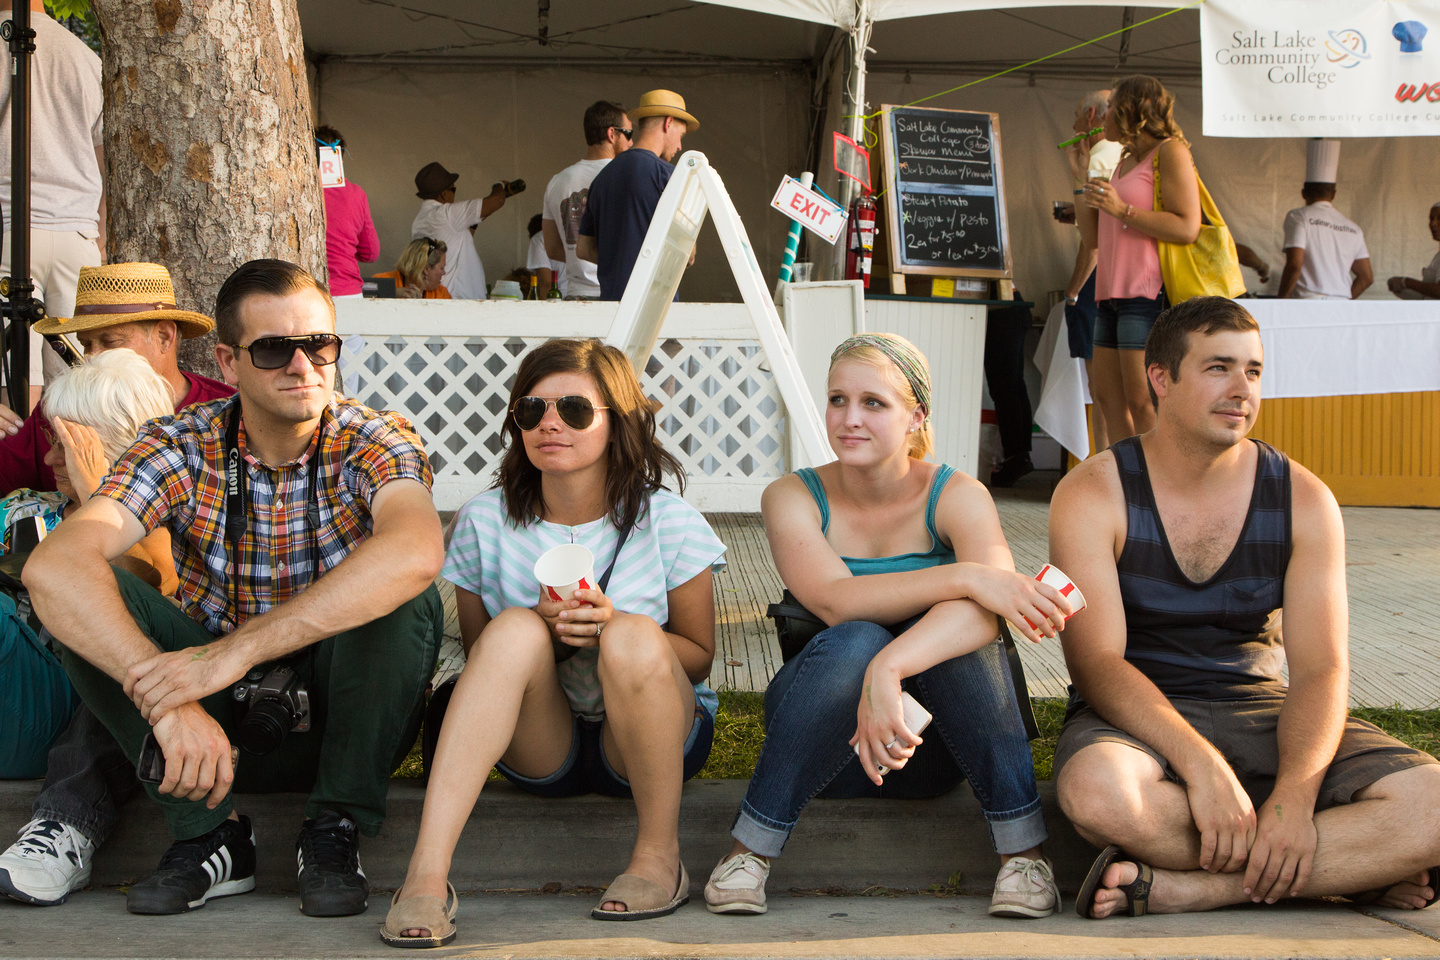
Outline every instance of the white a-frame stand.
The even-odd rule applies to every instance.
[[[810,464],[819,465],[836,459],[825,437],[824,421],[813,403],[740,218],[720,178],[702,153],[691,151],[683,154],[658,204],[608,336],[608,342],[624,350],[639,376],[645,370],[708,211],[714,210],[714,222],[734,276],[783,399],[787,416]]]

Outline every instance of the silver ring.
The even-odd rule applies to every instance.
[[[884,745],[884,746],[887,751],[895,746],[898,742],[898,737],[888,743]]]
[[[596,628],[595,635],[594,635],[597,640],[600,638],[602,627],[601,623],[598,622],[595,624]]]

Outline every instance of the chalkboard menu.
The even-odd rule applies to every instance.
[[[954,276],[1009,277],[1011,265],[1005,209],[998,114],[889,106],[882,107],[882,147],[885,160],[885,199],[892,269],[896,272]]]

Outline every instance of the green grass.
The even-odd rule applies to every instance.
[[[763,694],[722,690],[712,750],[705,766],[697,776],[704,779],[748,779],[752,774],[764,740]],[[1394,706],[1385,708],[1355,708],[1351,715],[1372,723],[1411,746],[1435,755],[1440,752],[1440,709],[1411,710]],[[1064,719],[1065,700],[1046,698],[1032,701],[1040,736],[1031,744],[1037,780],[1048,780],[1053,778],[1053,756]],[[418,743],[394,775],[401,778],[418,778],[420,774],[420,751]],[[492,770],[491,779],[500,776]]]

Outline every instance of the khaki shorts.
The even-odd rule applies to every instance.
[[[1175,697],[1169,702],[1189,724],[1219,750],[1258,809],[1273,791],[1279,761],[1277,727],[1284,696],[1266,696],[1235,701],[1208,701]],[[1368,722],[1349,717],[1333,760],[1328,768],[1316,802],[1315,811],[1352,802],[1358,792],[1386,776],[1411,767],[1440,762],[1427,753],[1408,746]],[[1183,783],[1166,759],[1145,743],[1109,724],[1087,704],[1068,715],[1053,759],[1056,778],[1065,763],[1084,747],[1101,742],[1124,743],[1153,757],[1171,782]]]

